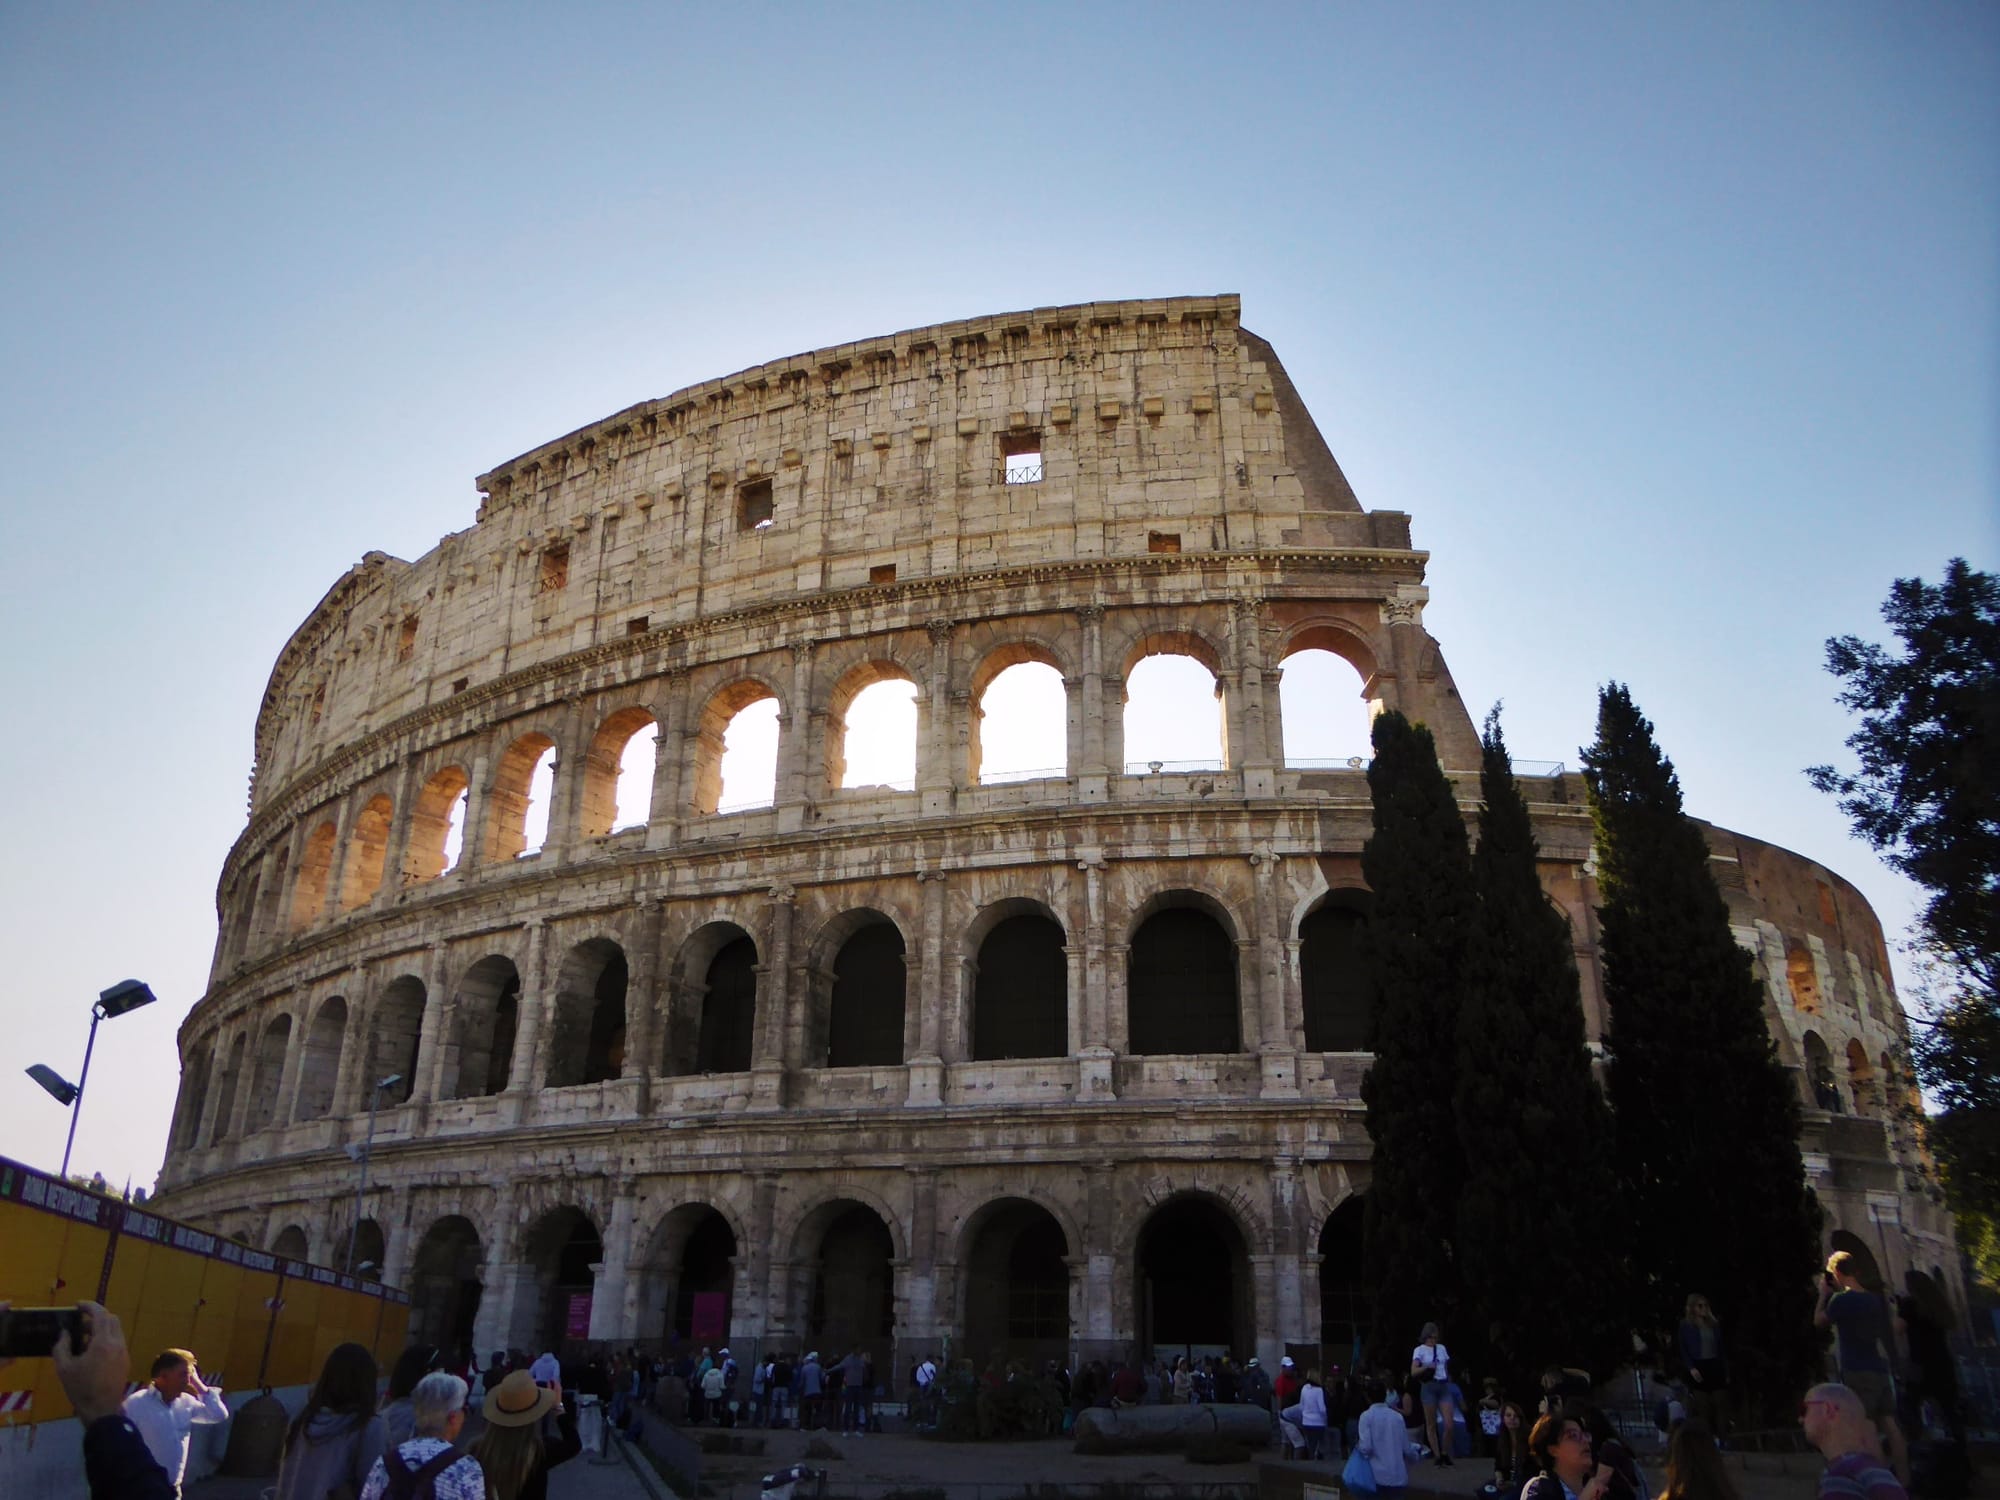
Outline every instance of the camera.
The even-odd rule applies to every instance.
[[[71,1354],[80,1354],[88,1341],[88,1329],[83,1315],[78,1308],[25,1308],[17,1307],[0,1313],[0,1358],[38,1358],[50,1356],[60,1334],[68,1333]]]

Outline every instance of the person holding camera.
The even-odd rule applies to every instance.
[[[121,1404],[130,1369],[130,1358],[119,1321],[99,1304],[83,1301],[76,1310],[81,1324],[74,1345],[69,1333],[59,1333],[51,1350],[59,1381],[82,1427],[86,1479],[92,1500],[174,1500],[176,1489],[152,1454],[136,1426],[122,1413]],[[11,1304],[0,1300],[0,1324],[6,1323]],[[14,1361],[0,1357],[0,1368]]]
[[[1884,1298],[1866,1289],[1856,1274],[1854,1257],[1846,1250],[1835,1252],[1827,1261],[1814,1319],[1816,1326],[1833,1328],[1842,1384],[1861,1401],[1866,1417],[1877,1425],[1886,1441],[1893,1472],[1906,1487],[1909,1481],[1908,1446],[1897,1419],[1895,1390],[1891,1370],[1893,1344]]]

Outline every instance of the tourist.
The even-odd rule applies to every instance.
[[[1914,1407],[1928,1400],[1936,1413],[1938,1422],[1955,1445],[1963,1442],[1964,1430],[1960,1411],[1958,1373],[1948,1340],[1956,1317],[1932,1278],[1913,1268],[1905,1272],[1906,1294],[1896,1299],[1896,1311],[1906,1333],[1914,1379],[1910,1383]]]
[[[1540,1379],[1541,1397],[1538,1407],[1538,1414],[1556,1413],[1566,1401],[1588,1398],[1593,1383],[1588,1372],[1577,1367],[1550,1366],[1543,1371]]]
[[[1908,1482],[1907,1445],[1896,1415],[1896,1400],[1891,1371],[1893,1345],[1885,1299],[1862,1286],[1853,1255],[1845,1250],[1834,1253],[1827,1262],[1815,1314],[1815,1325],[1834,1328],[1841,1383],[1861,1401],[1868,1418],[1880,1428],[1887,1442],[1891,1465],[1900,1481]]]
[[[1383,1383],[1370,1390],[1371,1405],[1361,1414],[1357,1425],[1356,1450],[1370,1465],[1378,1494],[1393,1498],[1402,1494],[1408,1482],[1408,1471],[1405,1453],[1406,1429],[1399,1399],[1393,1387]]]
[[[59,1333],[50,1352],[58,1379],[83,1431],[82,1445],[86,1479],[91,1500],[170,1500],[176,1491],[135,1426],[122,1414],[121,1405],[130,1370],[130,1357],[119,1321],[98,1303],[84,1301],[77,1306],[85,1327],[85,1342],[80,1352],[72,1350],[69,1334]],[[10,1304],[0,1300],[0,1319],[4,1319]],[[13,1361],[0,1358],[0,1369]]]
[[[482,1414],[488,1426],[470,1450],[487,1477],[492,1500],[546,1500],[548,1471],[575,1457],[582,1451],[575,1420],[563,1402],[560,1386],[543,1387],[516,1374],[510,1376],[483,1401]],[[553,1436],[542,1431],[544,1420],[552,1416],[557,1427]]]
[[[1686,1375],[1694,1412],[1715,1432],[1722,1432],[1720,1394],[1728,1386],[1728,1371],[1719,1325],[1705,1296],[1696,1292],[1687,1296],[1683,1317],[1677,1332],[1677,1347]]]
[[[1806,1439],[1828,1460],[1818,1487],[1818,1500],[1909,1500],[1899,1477],[1883,1464],[1881,1436],[1870,1419],[1863,1399],[1855,1392],[1842,1384],[1823,1384],[1808,1390],[1799,1410]]]
[[[788,1408],[792,1398],[795,1381],[795,1371],[788,1355],[780,1354],[771,1360],[767,1382],[768,1410],[768,1425],[774,1428],[782,1428],[788,1425]]]
[[[1244,1402],[1261,1407],[1267,1411],[1271,1409],[1273,1390],[1272,1383],[1266,1371],[1261,1367],[1260,1360],[1253,1356],[1247,1361],[1240,1383],[1240,1393]]]
[[[1738,1488],[1724,1463],[1713,1432],[1697,1418],[1683,1422],[1675,1428],[1669,1441],[1666,1465],[1666,1485],[1655,1500],[1741,1500]]]
[[[1493,1446],[1494,1477],[1493,1482],[1495,1491],[1503,1495],[1517,1493],[1531,1473],[1527,1446],[1530,1430],[1522,1408],[1518,1402],[1504,1401],[1501,1410],[1501,1427]]]
[[[1601,1408],[1587,1404],[1573,1404],[1565,1407],[1565,1414],[1574,1414],[1584,1425],[1591,1438],[1593,1456],[1598,1465],[1611,1471],[1605,1489],[1605,1500],[1641,1500],[1641,1486],[1636,1458],[1617,1432]]]
[[[157,1356],[151,1367],[151,1382],[124,1400],[124,1415],[133,1423],[178,1494],[186,1475],[192,1425],[216,1425],[229,1419],[220,1391],[203,1383],[194,1354],[184,1349],[167,1349]]]
[[[1319,1370],[1308,1369],[1301,1389],[1296,1420],[1305,1441],[1306,1455],[1309,1460],[1318,1460],[1326,1456],[1326,1438],[1328,1422],[1328,1409]]]
[[[1410,1374],[1418,1383],[1418,1394],[1423,1410],[1426,1441],[1438,1466],[1452,1466],[1451,1454],[1455,1408],[1451,1393],[1448,1350],[1440,1340],[1440,1331],[1436,1322],[1426,1322],[1411,1357]]]
[[[409,1440],[415,1430],[411,1394],[422,1377],[436,1369],[436,1350],[427,1344],[412,1344],[402,1351],[393,1367],[381,1409],[385,1447],[396,1447]],[[503,1357],[496,1353],[496,1364]]]
[[[390,1488],[390,1468],[409,1478],[396,1486],[399,1493],[409,1493],[412,1480],[417,1493],[429,1483],[437,1500],[487,1500],[487,1481],[477,1460],[460,1452],[455,1445],[465,1423],[468,1387],[461,1378],[438,1370],[420,1379],[410,1395],[414,1418],[413,1436],[403,1444],[388,1447],[370,1471],[358,1500],[382,1500]],[[506,1378],[527,1378],[517,1373]]]
[[[1575,1416],[1559,1410],[1539,1416],[1531,1431],[1528,1444],[1531,1466],[1536,1472],[1520,1492],[1520,1500],[1603,1500],[1612,1474],[1607,1466],[1593,1466],[1592,1441],[1586,1426]]]
[[[509,1368],[508,1352],[504,1350],[496,1350],[488,1367],[481,1377],[482,1392],[492,1390],[503,1379]]]
[[[811,1430],[819,1427],[823,1420],[822,1404],[824,1391],[824,1375],[817,1351],[810,1351],[798,1368],[796,1378],[800,1430]]]
[[[342,1343],[329,1353],[310,1395],[287,1429],[280,1460],[276,1500],[322,1500],[333,1492],[357,1493],[386,1447],[385,1419],[375,1413],[378,1368],[371,1352],[359,1343]]]
[[[837,1367],[840,1379],[840,1399],[839,1412],[840,1430],[843,1435],[860,1435],[864,1430],[863,1413],[865,1362],[858,1346],[853,1346],[845,1357],[840,1360]]]

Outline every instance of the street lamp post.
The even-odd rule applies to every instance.
[[[137,980],[128,979],[103,990],[94,1004],[82,1072],[77,1083],[72,1086],[44,1065],[36,1064],[26,1070],[38,1084],[71,1110],[71,1120],[60,1175],[66,1179],[84,1092],[86,1087],[97,1027],[101,1020],[119,1016],[152,1002],[157,998],[148,986]]]
[[[351,1275],[356,1267],[354,1259],[365,1194],[369,1161],[380,1093],[402,1082],[402,1074],[393,1074],[377,1081],[370,1094],[367,1132],[359,1159],[360,1167],[355,1209],[345,1263]]]

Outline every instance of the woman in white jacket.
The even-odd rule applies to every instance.
[[[1295,1410],[1297,1414],[1296,1421],[1304,1438],[1306,1458],[1317,1461],[1325,1456],[1325,1437],[1328,1424],[1328,1411],[1320,1374],[1317,1369],[1308,1369]]]
[[[1401,1495],[1408,1482],[1405,1448],[1407,1431],[1396,1391],[1378,1386],[1370,1389],[1371,1404],[1359,1418],[1356,1451],[1370,1463],[1379,1495],[1392,1499]]]

